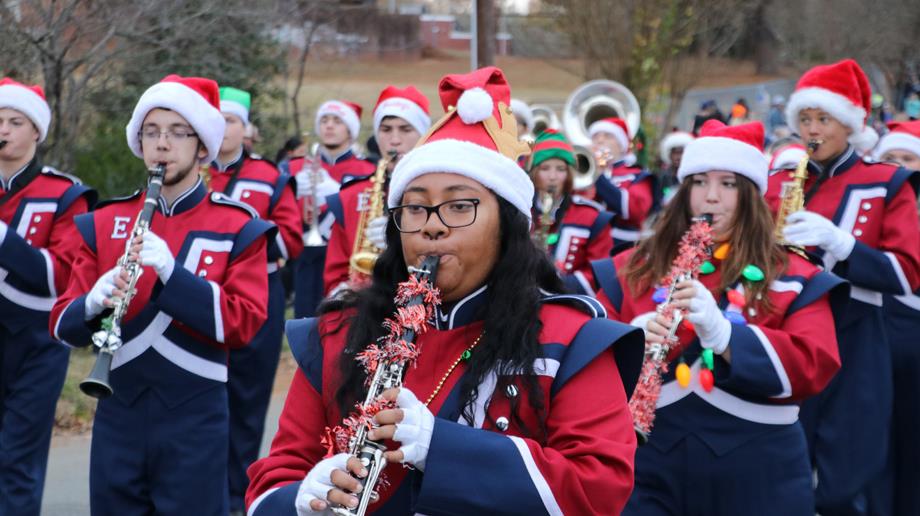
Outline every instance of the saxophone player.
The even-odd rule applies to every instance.
[[[539,135],[535,141],[530,167],[530,174],[536,190],[533,209],[535,243],[547,253],[556,265],[563,280],[571,291],[593,295],[593,275],[590,265],[590,261],[609,257],[613,244],[609,229],[613,214],[604,210],[600,204],[575,194],[573,188],[576,162],[575,151],[562,134],[550,128]]]
[[[384,213],[366,215],[372,204],[372,176],[345,184],[340,193],[327,197],[328,215],[333,218],[323,274],[324,291],[328,296],[350,285],[350,276],[354,276],[350,262],[356,247],[355,243],[358,238],[365,239],[375,248],[381,251],[386,248],[386,229],[388,216]],[[395,153],[395,159],[389,159],[386,165],[381,194],[385,196],[390,174],[400,158],[411,150],[431,125],[428,98],[412,85],[400,89],[390,84],[380,94],[373,112],[374,134],[380,149],[382,161]],[[359,228],[363,219],[365,227]]]
[[[267,321],[247,346],[230,351],[228,378],[228,395],[230,415],[230,451],[228,467],[231,511],[241,511],[248,480],[246,469],[257,458],[282,343],[285,300],[280,268],[285,261],[297,259],[303,249],[301,212],[295,197],[294,182],[290,175],[281,173],[271,162],[247,150],[243,142],[245,128],[249,123],[251,97],[248,92],[232,87],[220,87],[220,105],[226,128],[217,159],[211,163],[210,190],[222,193],[234,200],[245,203],[256,211],[261,219],[274,223],[278,228],[278,238],[268,242],[268,290]]]
[[[37,150],[45,139],[51,122],[51,111],[40,86],[30,86],[5,78],[0,81],[0,422],[0,514],[39,515],[56,403],[64,382],[69,356],[67,349],[51,338],[48,329],[49,312],[57,293],[65,289],[76,248],[73,218],[91,208],[97,195],[73,177],[43,165]]]
[[[842,369],[826,390],[803,405],[803,420],[817,474],[816,511],[824,515],[851,514],[892,514],[889,483],[882,474],[889,452],[890,419],[892,412],[892,369],[890,351],[881,316],[883,294],[905,295],[920,287],[920,227],[916,207],[916,192],[920,174],[888,164],[864,162],[854,148],[871,135],[866,126],[871,94],[868,77],[854,60],[848,59],[836,63],[813,67],[800,78],[786,108],[787,123],[796,128],[804,143],[820,142],[807,163],[808,177],[804,184],[804,209],[790,215],[785,219],[784,239],[797,246],[806,246],[822,257],[825,268],[848,280],[852,286],[839,342]],[[767,198],[778,206],[781,190],[793,171],[772,174]],[[907,488],[916,491],[916,477]]]
[[[148,513],[224,515],[228,513],[227,478],[228,432],[227,349],[246,346],[266,320],[267,291],[267,242],[275,238],[275,226],[259,218],[253,209],[216,192],[208,194],[199,175],[201,165],[217,158],[226,125],[220,111],[218,85],[211,79],[170,75],[146,90],[139,100],[125,131],[130,149],[149,168],[165,164],[162,188],[147,232],[127,241],[145,199],[138,194],[107,202],[93,212],[76,218],[75,238],[80,241],[69,284],[52,309],[51,328],[55,337],[72,346],[86,346],[103,318],[131,279],[115,265],[123,255],[144,266],[121,328],[122,346],[115,351],[110,378],[114,395],[99,401],[95,416],[90,463],[90,502],[93,515]]]
[[[329,100],[320,105],[315,116],[314,130],[319,144],[312,159],[303,158],[291,160],[289,166],[297,184],[297,198],[303,200],[312,199],[317,201],[314,207],[308,200],[304,209],[304,240],[305,248],[295,266],[295,304],[294,309],[296,317],[312,316],[324,293],[323,284],[324,261],[327,253],[327,245],[314,245],[316,227],[312,228],[309,221],[319,219],[322,215],[310,214],[310,210],[324,210],[326,197],[339,191],[341,185],[354,179],[366,177],[374,172],[374,163],[355,153],[354,146],[360,134],[362,107],[355,103],[342,100]],[[328,237],[328,218],[323,214],[319,226],[323,237]]]

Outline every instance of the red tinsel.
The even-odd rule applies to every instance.
[[[419,335],[429,330],[429,321],[433,319],[435,307],[441,303],[439,291],[425,279],[420,281],[413,275],[408,280],[399,284],[394,300],[398,308],[394,317],[386,319],[383,324],[387,334],[356,355],[356,359],[366,370],[369,383],[379,367],[387,367],[395,363],[408,367],[414,365],[419,353],[418,347],[413,343],[405,340],[402,336],[408,329]],[[352,443],[360,429],[372,429],[374,416],[382,410],[394,408],[396,404],[378,397],[368,405],[357,403],[354,410],[343,420],[342,424],[331,428],[327,427],[321,441],[327,452],[327,457],[339,452],[350,452]],[[419,295],[422,295],[422,303],[412,306],[407,306],[410,300]]]
[[[638,383],[629,402],[629,406],[636,429],[646,434],[650,432],[654,422],[656,410],[662,384],[662,375],[667,374],[667,350],[676,342],[670,342],[661,347],[647,344],[645,358]],[[713,243],[710,225],[704,221],[695,221],[683,236],[679,245],[678,253],[667,276],[661,280],[662,286],[671,288],[674,283],[683,280],[688,276],[694,280],[698,277],[700,266],[709,258],[709,251]],[[656,310],[672,323],[675,309],[669,295],[667,300]]]

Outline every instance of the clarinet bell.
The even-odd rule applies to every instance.
[[[89,375],[81,382],[79,386],[82,392],[87,395],[97,399],[103,399],[107,398],[113,394],[113,390],[109,382],[109,376],[113,357],[113,353],[103,350],[98,353],[96,361],[92,370]]]

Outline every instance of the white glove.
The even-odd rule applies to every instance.
[[[6,237],[8,226],[5,222],[1,221],[0,222],[0,243],[2,243]]]
[[[710,349],[717,354],[723,353],[728,346],[731,335],[731,322],[724,316],[712,294],[703,284],[698,281],[694,280],[694,286],[696,290],[695,296],[690,300],[690,307],[686,317],[694,326],[697,335],[703,348]]]
[[[340,453],[332,457],[323,460],[316,464],[308,473],[300,485],[295,500],[295,506],[298,516],[310,516],[322,514],[331,514],[327,497],[330,490],[338,488],[332,483],[331,476],[334,470],[339,469],[345,471],[350,454],[346,453]],[[321,511],[314,511],[309,504],[316,499],[326,502],[328,507]]]
[[[325,205],[325,198],[338,192],[340,187],[339,183],[330,177],[328,173],[324,168],[320,167],[317,172],[316,185],[316,194],[320,201],[319,206]],[[297,187],[297,198],[313,197],[313,182],[311,178],[312,170],[307,168],[295,175]]]
[[[393,440],[402,443],[403,458],[402,463],[407,463],[414,466],[423,472],[432,436],[434,424],[434,416],[424,404],[418,400],[412,391],[402,386],[397,397],[397,406],[403,410],[403,420],[396,424],[396,429]]]
[[[855,237],[849,233],[839,228],[831,221],[816,213],[807,211],[799,211],[788,216],[786,220],[787,225],[783,231],[784,237],[793,244],[803,246],[817,246],[822,248],[838,261],[846,260],[853,250],[855,243]]]
[[[107,308],[104,304],[104,300],[109,299],[116,287],[115,283],[115,279],[121,269],[118,265],[104,274],[99,278],[85,298],[85,305],[84,320],[90,321],[102,313]]]
[[[171,251],[165,241],[152,232],[148,231],[144,236],[143,247],[139,254],[140,263],[144,266],[150,266],[155,270],[162,283],[166,283],[169,279],[176,263]]]
[[[365,229],[365,237],[379,249],[384,251],[387,247],[386,236],[386,230],[389,217],[385,216],[380,216],[369,221]]]

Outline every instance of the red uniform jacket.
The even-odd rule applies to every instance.
[[[882,307],[882,293],[902,295],[911,293],[920,286],[920,225],[916,205],[916,189],[920,182],[920,174],[887,164],[863,162],[851,147],[828,168],[817,191],[806,200],[806,208],[829,219],[842,229],[855,235],[856,243],[850,256],[839,265],[830,255],[823,255],[826,270],[831,270],[853,284],[850,293],[853,299],[878,307]],[[770,175],[766,199],[775,213],[778,207],[782,184],[788,180],[791,171],[781,171]],[[821,175],[815,164],[811,162],[804,192],[810,192]]]
[[[590,266],[591,261],[609,257],[614,243],[610,235],[610,224],[613,214],[604,210],[603,205],[576,195],[566,197],[557,209],[554,217],[562,216],[561,223],[554,224],[550,229],[557,237],[556,243],[548,246],[548,252],[562,275],[564,281],[571,291],[592,295],[593,273]],[[533,221],[533,232],[539,231],[542,226],[540,206],[536,206],[532,211]]]
[[[367,179],[353,181],[344,185],[338,194],[327,197],[327,208],[321,223],[321,227],[329,227],[328,244],[323,276],[324,293],[327,295],[346,284],[349,279],[349,261],[352,253],[359,221],[362,212],[369,207],[369,191],[373,186],[372,182]]]
[[[273,222],[279,228],[275,240],[269,243],[270,273],[277,269],[277,262],[280,258],[286,261],[296,259],[303,249],[301,208],[296,202],[292,176],[280,173],[271,162],[245,152],[234,162],[226,165],[224,171],[217,168],[212,172],[209,188],[213,191],[220,192],[234,200],[246,203],[256,211],[261,219]]]
[[[604,204],[607,210],[614,214],[611,234],[615,245],[639,241],[642,225],[654,208],[654,176],[640,167],[630,166],[621,161],[616,163],[599,177],[595,185],[595,199]]]
[[[95,202],[97,194],[73,177],[43,166],[34,158],[26,167],[11,178],[8,184],[0,184],[0,219],[8,225],[6,237],[0,243],[0,324],[13,334],[31,324],[47,324],[47,317],[59,293],[66,288],[74,256],[80,243],[75,237],[74,216],[86,212]]]
[[[424,473],[392,465],[384,470],[391,484],[381,490],[381,501],[370,508],[393,514],[486,514],[510,511],[523,514],[618,514],[632,490],[635,440],[626,400],[635,383],[642,351],[640,331],[602,319],[604,310],[595,300],[580,296],[558,296],[547,298],[540,315],[545,324],[539,338],[545,355],[534,363],[545,405],[546,443],[529,437],[508,417],[512,398],[529,428],[536,428],[537,420],[530,409],[525,386],[513,377],[505,383],[492,376],[480,385],[472,426],[462,419],[458,388],[466,363],[459,365],[430,405],[436,421]],[[342,419],[334,399],[339,380],[339,359],[347,329],[338,313],[315,320],[290,321],[287,332],[300,367],[292,385],[269,456],[249,467],[251,482],[246,501],[251,514],[295,514],[294,501],[301,479],[326,453],[320,442],[324,427],[337,425]],[[488,296],[485,286],[437,316],[437,325],[419,338],[422,351],[418,364],[408,371],[404,384],[423,401],[432,393],[447,368],[483,330],[478,316]],[[501,419],[509,425],[504,432],[495,423]]]
[[[845,283],[834,275],[821,271],[809,262],[789,252],[787,269],[771,284],[768,295],[773,310],[758,312],[729,303],[725,293],[713,292],[723,310],[736,313],[745,323],[733,323],[728,349],[732,352],[730,364],[717,355],[714,363],[715,388],[707,394],[698,381],[701,348],[695,335],[682,326],[678,334],[681,345],[671,350],[668,358],[671,363],[658,404],[659,409],[650,443],[665,450],[688,434],[696,435],[720,455],[758,434],[757,425],[778,425],[795,423],[798,419],[798,402],[821,391],[840,367],[832,306],[839,315],[845,303]],[[628,250],[610,259],[593,263],[599,288],[598,297],[612,318],[644,328],[648,319],[655,316],[656,303],[652,298],[654,287],[638,294],[630,291],[628,284],[617,272],[624,269],[634,250]],[[674,379],[675,362],[681,355],[694,373],[688,389],[681,388]],[[707,288],[717,289],[721,280],[719,261],[712,259],[717,272],[698,277]],[[680,410],[700,400],[711,410]],[[743,294],[743,284],[739,282],[733,288]]]
[[[275,227],[257,217],[250,207],[217,193],[208,194],[200,180],[196,186],[181,196],[168,208],[162,200],[152,219],[150,230],[166,241],[176,258],[175,270],[164,286],[153,269],[145,267],[122,327],[123,346],[116,351],[112,364],[111,381],[117,396],[128,405],[147,388],[154,388],[170,403],[178,403],[227,380],[227,349],[246,345],[265,321],[267,301],[266,242],[274,237]],[[142,194],[102,204],[96,211],[76,218],[76,239],[81,240],[68,287],[54,306],[50,322],[52,336],[74,346],[88,346],[103,317],[85,321],[85,297],[99,277],[114,267],[125,251],[125,246],[144,201]]]

